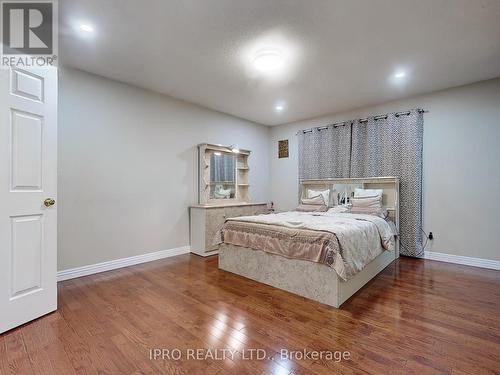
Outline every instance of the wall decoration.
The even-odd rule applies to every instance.
[[[281,158],[288,158],[289,156],[289,142],[287,138],[286,140],[282,140],[278,141],[278,157]]]

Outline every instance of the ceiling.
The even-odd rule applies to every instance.
[[[500,0],[203,0],[59,0],[61,63],[106,77],[163,93],[216,110],[267,125],[275,125],[369,105],[500,76]],[[257,50],[270,47],[277,48],[285,59],[285,68],[274,76],[264,76],[254,69],[252,61]],[[94,32],[85,33],[78,28],[82,22],[93,26]],[[400,70],[407,74],[403,79],[395,79],[393,75]],[[275,110],[277,102],[285,107],[280,113]]]

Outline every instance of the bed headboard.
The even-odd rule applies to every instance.
[[[389,213],[389,217],[393,220],[399,231],[399,177],[387,177],[352,178],[334,178],[311,180],[305,179],[299,181],[299,202],[302,197],[306,197],[309,189],[317,190],[326,189],[330,189],[330,197],[333,197],[340,193],[347,191],[348,196],[352,196],[355,188],[376,189],[383,189],[382,203],[383,207],[387,209]],[[330,199],[330,206],[332,206],[332,199]]]

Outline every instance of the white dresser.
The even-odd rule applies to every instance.
[[[190,234],[191,252],[203,256],[213,255],[218,253],[218,245],[214,243],[218,229],[220,230],[226,219],[232,217],[254,215],[268,213],[267,203],[259,203],[237,202],[231,203],[207,205],[194,205],[190,207]]]

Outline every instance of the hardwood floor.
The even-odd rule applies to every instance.
[[[361,374],[412,374],[500,374],[500,272],[425,260],[402,258],[387,268],[338,310],[303,298],[217,269],[217,258],[201,258],[190,254],[59,283],[59,310],[0,336],[0,374],[150,374],[154,373],[177,374]],[[339,362],[322,358],[288,359],[279,355],[281,350],[349,351],[351,358]],[[210,349],[201,353],[222,356],[222,349],[238,351],[233,358],[226,350],[226,359],[210,358],[203,360],[187,359],[188,349]],[[150,359],[152,348],[181,350],[181,360]],[[257,360],[264,350],[269,359]],[[179,354],[170,350],[170,356]],[[255,353],[249,349],[262,349]]]

